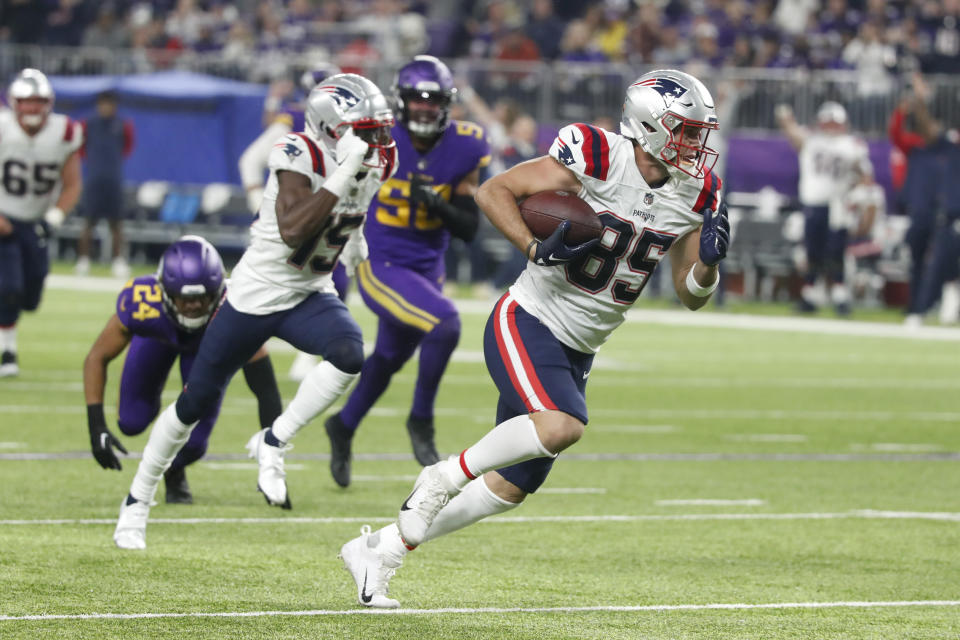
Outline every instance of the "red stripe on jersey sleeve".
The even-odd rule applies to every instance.
[[[74,134],[74,121],[68,117],[66,121],[66,126],[63,138],[63,142],[71,142],[73,138]]]
[[[306,144],[311,155],[313,166],[313,171],[321,176],[325,176],[325,171],[323,155],[315,143],[306,135],[300,132],[292,134],[299,136]]]

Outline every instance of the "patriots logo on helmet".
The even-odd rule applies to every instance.
[[[321,89],[331,94],[334,100],[345,112],[359,103],[360,100],[358,96],[346,89],[341,87],[327,86],[323,86]]]
[[[575,159],[570,148],[566,145],[562,139],[558,139],[559,145],[558,158],[564,165],[568,166],[574,164]]]
[[[302,154],[302,152],[295,144],[291,143],[286,143],[283,149],[283,151],[289,158],[293,159]]]
[[[639,86],[651,88],[661,94],[668,106],[686,94],[688,89],[674,80],[667,78],[651,78],[634,84],[633,86]],[[692,106],[692,103],[680,103],[686,106]]]

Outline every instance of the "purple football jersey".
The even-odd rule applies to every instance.
[[[174,347],[182,352],[195,352],[198,348],[204,331],[188,332],[180,330],[175,322],[168,316],[163,306],[161,289],[155,274],[134,278],[128,282],[117,298],[116,313],[121,323],[134,335],[155,339]]]
[[[410,201],[411,179],[417,174],[446,200],[450,201],[455,187],[472,171],[489,163],[490,149],[483,128],[470,122],[451,121],[433,147],[423,155],[416,150],[405,127],[400,124],[393,126],[392,135],[397,145],[399,164],[396,174],[384,183],[371,203],[367,215],[364,229],[371,257],[420,271],[432,270],[442,259],[449,241],[449,235],[440,218],[429,213],[423,203],[411,212]]]
[[[280,121],[288,124],[293,132],[305,131],[305,118],[304,103],[300,100],[294,101],[285,101],[282,105],[275,118],[275,121]]]

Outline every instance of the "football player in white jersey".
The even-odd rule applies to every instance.
[[[275,141],[269,163],[270,173],[257,219],[251,227],[251,243],[233,272],[227,296],[207,328],[183,392],[156,420],[130,491],[122,503],[114,537],[117,547],[132,549],[145,549],[145,531],[150,507],[160,479],[197,422],[214,403],[231,377],[269,337],[277,336],[298,349],[325,358],[305,378],[285,412],[267,429],[255,433],[246,446],[259,465],[258,486],[269,504],[291,508],[285,480],[283,453],[296,432],[335,401],[358,376],[363,362],[362,333],[334,289],[330,274],[339,260],[355,265],[367,257],[361,229],[370,200],[396,168],[396,147],[390,135],[394,115],[376,84],[356,74],[337,74],[325,80],[310,93],[306,109],[307,133],[290,133]]]
[[[807,268],[798,309],[807,312],[815,311],[820,297],[814,289],[817,281],[822,275],[830,285],[830,298],[840,316],[850,313],[850,294],[845,284],[844,269],[844,255],[847,239],[847,228],[836,212],[842,209],[842,202],[861,174],[872,171],[865,142],[847,133],[847,115],[843,106],[830,100],[821,105],[817,113],[817,126],[812,132],[798,125],[789,107],[781,104],[776,113],[780,125],[799,154],[799,198],[804,210],[804,240],[807,262]]]
[[[0,377],[18,375],[16,325],[21,311],[33,311],[38,307],[49,266],[47,240],[50,233],[61,225],[65,216],[78,202],[82,188],[80,162],[77,152],[82,145],[82,127],[64,115],[53,113],[54,93],[47,76],[35,69],[25,69],[16,76],[8,90],[9,109],[0,110],[0,242]]]
[[[343,545],[340,555],[355,580],[361,605],[389,608],[400,604],[387,595],[388,582],[406,554],[420,544],[515,507],[543,483],[557,455],[581,437],[588,419],[584,393],[593,357],[635,302],[659,261],[669,253],[675,291],[685,306],[695,310],[707,303],[719,281],[718,267],[729,245],[729,222],[719,194],[720,180],[711,170],[718,154],[707,146],[708,133],[719,128],[713,100],[703,83],[686,73],[660,69],[643,75],[626,90],[620,135],[590,125],[574,124],[562,128],[546,156],[522,163],[482,184],[475,199],[494,225],[530,259],[526,269],[496,305],[486,327],[484,342],[486,364],[500,393],[496,428],[462,453],[424,469],[400,510],[397,522],[372,533],[365,525],[360,536]],[[576,193],[596,210],[605,226],[601,238],[573,247],[564,243],[567,221],[544,241],[535,240],[519,214],[517,200],[547,189]]]

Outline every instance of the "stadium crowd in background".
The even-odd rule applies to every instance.
[[[574,0],[500,0],[435,2],[392,0],[359,0],[345,4],[336,0],[151,0],[49,0],[45,2],[6,2],[0,18],[0,42],[70,46],[129,47],[140,51],[143,65],[162,66],[183,52],[219,52],[236,59],[278,51],[304,52],[321,47],[338,56],[340,65],[350,68],[350,61],[405,58],[426,51],[442,57],[591,62],[607,61],[676,66],[696,60],[714,67],[806,67],[820,69],[856,68],[862,75],[861,95],[867,99],[885,90],[893,67],[919,68],[926,73],[960,72],[960,3],[956,0],[794,0],[686,0],[581,2]]]

